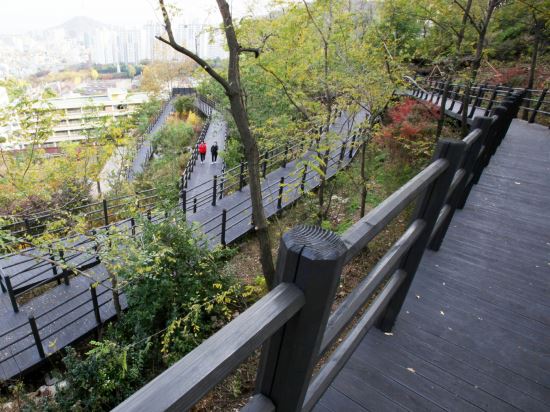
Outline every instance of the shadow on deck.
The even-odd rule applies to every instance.
[[[438,252],[426,251],[407,298],[392,333],[386,334],[375,328],[371,329],[315,408],[316,411],[483,410],[506,411],[510,410],[541,411],[550,409],[550,135],[546,127],[514,119],[506,137],[472,192],[464,209],[455,214],[442,246]]]

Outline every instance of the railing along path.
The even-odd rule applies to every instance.
[[[309,411],[313,408],[369,330],[375,326],[387,333],[391,332],[426,248],[438,250],[455,211],[463,206],[472,188],[502,141],[519,109],[521,95],[516,93],[505,99],[486,117],[475,117],[471,132],[462,141],[442,139],[438,144],[432,161],[429,165],[340,236],[317,227],[298,226],[282,236],[277,263],[276,287],[255,304],[117,407],[115,411],[157,411],[189,409],[258,348],[262,348],[254,396],[245,407],[243,411]],[[416,205],[409,226],[369,273],[339,305],[331,314],[331,309],[344,267],[364,250],[375,237],[396,217],[412,204]],[[326,355],[318,373],[314,374],[315,365]],[[339,337],[352,322],[356,321],[344,337]]]
[[[0,278],[6,331],[0,331],[0,370],[4,379],[19,375],[44,361],[51,354],[76,341],[86,334],[100,331],[102,324],[116,316],[113,300],[113,293],[107,272],[98,255],[98,249],[113,231],[135,237],[141,233],[142,225],[134,217],[112,221],[116,217],[105,201],[100,203],[102,207],[91,212],[105,223],[86,234],[69,237],[52,243],[48,248],[31,248],[3,257],[0,261]],[[216,208],[217,194],[213,194],[209,203],[194,216],[202,224],[202,241],[211,247],[228,244],[254,228],[250,221],[247,192],[248,188],[243,182],[237,201],[231,196],[225,197]],[[306,191],[311,190],[319,184],[320,178],[316,171],[307,171],[307,165],[298,171],[299,161],[290,161],[281,168],[268,173],[265,166],[263,190],[267,217],[279,212],[286,206],[292,203]],[[346,166],[357,151],[355,145],[357,135],[349,136],[354,126],[353,118],[340,117],[330,129],[343,135],[343,141],[330,152],[327,158],[327,177],[333,176],[339,168]],[[151,207],[145,209],[144,218],[153,223],[180,218],[183,203],[175,209],[160,214]],[[19,303],[23,297],[32,294],[53,283],[59,285],[24,304]],[[315,151],[308,151],[305,161],[313,165],[317,160],[311,159]],[[124,290],[120,290],[121,307],[125,308]],[[212,217],[205,218],[204,212],[212,211]],[[129,200],[125,199],[115,199],[124,204]],[[227,209],[218,209],[225,204]],[[271,183],[275,178],[276,184]]]

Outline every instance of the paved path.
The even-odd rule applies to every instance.
[[[47,355],[56,352],[95,330],[96,320],[89,286],[91,278],[104,281],[108,274],[101,263],[86,270],[89,277],[81,275],[71,277],[69,285],[61,284],[20,306],[20,313],[14,313],[7,293],[0,294],[0,379],[8,379],[26,372],[44,362],[40,357],[28,319],[29,314],[35,314],[42,347]],[[224,208],[228,209],[226,244],[233,241],[254,229],[250,222],[250,210],[249,189],[246,185],[242,191],[229,195],[218,202],[216,206],[208,204],[201,207],[200,213],[187,216],[189,221],[198,223],[207,238],[208,246],[213,247],[221,243],[221,213]],[[281,202],[281,207],[288,206],[301,196],[300,181],[304,161],[316,163],[311,157],[314,152],[310,151],[302,159],[288,163],[285,168],[280,168],[267,175],[263,182],[264,202],[267,216],[271,216],[278,211],[277,203],[280,177],[285,177],[287,183],[293,180],[294,184],[286,185]],[[55,282],[55,273],[48,262],[18,254],[0,257],[0,272],[4,278],[10,275],[17,287],[29,287],[39,282]],[[355,127],[364,117],[364,112],[354,117],[343,115],[337,119],[331,130],[340,134],[342,141],[330,154],[328,176],[334,175],[339,167],[343,167],[351,161],[350,151],[355,152],[349,143],[349,137]],[[95,259],[92,242],[85,237],[62,240],[82,252],[66,253],[65,258],[70,265],[86,264]],[[105,321],[115,316],[108,280],[98,288],[101,321]],[[208,180],[219,165],[200,164],[192,178],[197,182]],[[218,136],[225,136],[225,124],[220,117],[214,116],[207,138],[211,141]],[[304,187],[307,192],[319,184],[319,175],[314,172],[308,172]],[[114,223],[121,229],[131,231],[131,219]],[[161,221],[165,215],[152,215],[153,221]],[[340,160],[341,153],[346,155]],[[125,305],[124,296],[121,304]],[[341,149],[343,143],[345,154]]]
[[[133,181],[137,175],[143,172],[148,161],[149,161],[152,154],[152,138],[164,125],[167,119],[174,110],[173,107],[173,103],[177,97],[174,97],[168,102],[151,131],[145,138],[143,143],[136,154],[129,172],[128,179],[129,181]]]
[[[550,411],[550,133],[546,127],[514,119],[506,137],[472,192],[464,209],[456,213],[439,252],[426,251],[392,335],[387,335],[376,329],[369,331],[347,364],[316,406],[315,411],[482,411]]]
[[[241,191],[237,191],[226,197],[217,200],[215,207],[209,203],[204,204],[196,213],[188,212],[187,221],[198,223],[206,237],[209,245],[213,246],[222,243],[221,223],[223,210],[227,212],[225,243],[231,243],[254,229],[251,223],[251,207],[249,186],[247,184]],[[318,167],[318,163],[313,157],[315,152],[311,149],[301,158],[287,163],[286,167],[277,169],[269,174],[261,181],[264,206],[268,218],[278,212],[278,202],[281,178],[286,179],[281,196],[281,208],[292,204],[302,195],[301,182],[305,163],[310,163],[303,189],[307,192],[318,186],[320,182],[319,174],[310,168],[312,163]],[[355,154],[355,149],[351,147],[350,138],[352,132],[365,118],[366,113],[362,112],[355,116],[347,116],[344,112],[329,129],[343,138],[335,148],[329,153],[327,176],[332,177],[338,169],[344,167],[350,162],[351,158],[349,154],[350,150]],[[345,149],[345,157],[340,160],[343,145]]]
[[[160,130],[173,110],[173,102],[175,98],[172,98],[167,104],[157,121],[150,132],[144,138],[143,144],[139,148],[129,167],[128,173],[127,177],[128,181],[133,181],[135,177],[143,171],[152,154],[152,139],[155,133]],[[98,190],[97,184],[93,184],[90,192],[92,197],[97,198],[103,193],[108,193],[111,189],[111,182],[113,178],[123,168],[127,166],[124,164],[128,162],[127,155],[128,147],[117,147],[115,152],[107,161],[100,173],[98,178],[101,189],[101,194]]]
[[[227,125],[222,115],[219,111],[213,110],[212,113],[211,122],[204,140],[207,146],[207,151],[206,160],[203,164],[198,160],[188,181],[189,195],[188,207],[193,206],[189,203],[194,192],[191,188],[197,187],[206,182],[211,181],[215,175],[220,176],[224,169],[224,164],[223,159],[219,156],[216,164],[212,164],[211,160],[210,149],[215,141],[217,142],[219,147],[219,152],[225,149],[225,143],[227,132]]]

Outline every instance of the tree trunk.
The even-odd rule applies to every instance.
[[[461,133],[462,137],[466,137],[469,131],[468,126],[467,120],[468,116],[468,109],[471,91],[472,82],[467,80],[465,87],[464,94],[462,99],[461,116]]]
[[[527,89],[530,90],[534,88],[534,82],[536,71],[537,62],[540,43],[541,38],[540,34],[541,30],[540,23],[536,22],[534,27],[535,29],[533,48],[531,58],[528,81],[527,85]],[[528,111],[529,110],[525,109],[522,116],[523,120],[528,120]],[[530,103],[526,98],[525,103],[525,107],[528,108]],[[529,90],[525,97],[528,98],[531,96],[531,92]]]
[[[438,120],[438,124],[436,134],[436,140],[437,138],[438,140],[441,135],[444,124],[445,118],[445,113],[446,103],[451,82],[451,77],[448,77],[445,82],[444,87],[443,93],[441,99],[441,104],[440,115]]]
[[[361,178],[361,199],[360,216],[361,218],[365,216],[366,210],[367,184],[366,169],[366,160],[367,162],[366,156],[366,148],[367,146],[366,142],[363,142],[361,150],[361,168],[360,172]]]
[[[249,184],[253,219],[259,243],[260,253],[260,261],[262,269],[267,285],[270,290],[275,286],[275,273],[271,249],[271,243],[268,230],[268,225],[263,206],[261,188],[259,158],[259,153],[257,144],[250,131],[245,107],[242,98],[238,93],[229,97],[232,116],[236,124],[244,148],[247,161],[249,177]]]
[[[119,320],[123,312],[122,311],[118,287],[118,280],[116,275],[112,273],[109,273],[110,281],[111,279],[112,293],[113,303],[115,310],[116,315]]]
[[[464,37],[466,25],[468,20],[468,16],[470,12],[473,0],[468,0],[467,4],[465,8],[461,25],[461,28],[459,33],[457,37],[457,52],[459,55],[462,44]]]
[[[229,6],[226,0],[217,0],[218,8],[222,17],[224,30],[229,51],[229,61],[226,79],[203,59],[195,53],[177,43],[174,36],[171,23],[164,0],[159,0],[161,10],[168,38],[167,40],[161,36],[156,36],[159,40],[193,60],[216,81],[223,87],[230,102],[232,116],[235,121],[245,152],[249,169],[251,203],[253,220],[256,228],[260,249],[260,259],[263,272],[267,284],[270,289],[275,286],[273,259],[271,253],[271,246],[267,226],[267,221],[263,207],[261,191],[259,164],[259,155],[256,141],[251,134],[245,102],[245,93],[241,86],[239,62],[239,55],[243,50],[238,42]]]

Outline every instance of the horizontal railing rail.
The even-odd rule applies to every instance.
[[[453,111],[457,107],[457,114],[461,114],[463,110],[467,110],[467,118],[471,119],[483,112],[483,116],[488,116],[493,108],[515,93],[521,93],[522,97],[516,116],[531,123],[537,122],[537,115],[543,116],[545,124],[550,123],[550,99],[548,95],[548,89],[539,89],[515,88],[501,85],[477,84],[471,86],[469,95],[466,99],[468,107],[462,108],[466,88],[464,84],[447,83],[443,80],[418,79],[410,82],[414,85],[413,95],[440,105],[447,86],[447,100],[451,102],[448,110]]]
[[[82,277],[81,271],[94,267],[101,263],[97,252],[101,242],[105,242],[114,230],[133,236],[141,234],[140,226],[133,217],[96,228],[81,238],[77,237],[63,239],[61,245],[51,244],[49,252],[44,252],[39,249],[26,250],[23,260],[3,265],[5,270],[12,270],[16,277],[24,278],[30,288],[24,290],[8,289],[14,310],[18,311],[17,298],[21,295],[55,281],[70,284],[72,278]],[[43,313],[36,315],[37,327],[29,320],[24,327],[32,329],[27,336],[32,332],[35,344],[29,344],[27,350],[35,349],[42,359],[49,354],[43,351],[48,345],[48,339],[61,332],[80,320],[86,318],[88,323],[93,310],[96,321],[96,330],[100,329],[102,324],[109,319],[102,319],[97,309],[104,306],[106,302],[95,304],[94,291],[90,290],[90,294],[78,293],[80,304],[74,307],[70,304],[77,299],[70,298],[47,310],[48,315],[55,312],[56,317],[49,322],[42,324]],[[263,188],[264,207],[269,210],[274,209],[277,213],[300,197],[303,192],[313,189],[321,179],[315,170],[308,171],[306,164],[303,171],[296,169],[294,178],[290,175],[286,183],[282,180],[269,184]],[[226,234],[244,220],[250,220],[250,224],[245,232],[253,230],[250,208],[245,206],[248,198],[202,223],[202,242],[207,246],[212,247],[218,244],[227,245]],[[326,160],[328,175],[345,166],[357,151],[355,143],[356,133],[350,138],[344,139],[340,145],[334,148]],[[151,222],[160,222],[181,212],[179,207],[163,213],[148,210],[144,217]],[[78,318],[67,321],[65,325],[58,325],[52,330],[52,323],[60,323],[76,310],[84,311]],[[108,279],[102,279],[98,284],[110,288]],[[0,363],[10,361],[11,356],[0,358]],[[125,202],[124,197],[113,199],[118,202]],[[19,346],[22,342],[15,340],[12,345]],[[33,250],[42,256],[32,256]],[[36,272],[39,268],[44,272]],[[119,289],[121,294],[125,288]],[[105,291],[96,295],[103,295]],[[234,237],[229,241],[235,241]]]
[[[256,394],[243,410],[248,411],[308,411],[312,409],[368,331],[375,325],[386,332],[391,331],[426,248],[438,249],[455,209],[461,206],[479,175],[504,137],[519,108],[521,95],[513,94],[494,109],[494,117],[475,118],[472,132],[462,141],[445,139],[439,141],[432,162],[423,170],[340,236],[317,227],[298,226],[282,236],[276,272],[276,288],[206,341],[118,406],[115,411],[147,411],[186,410],[190,408],[252,353],[264,341],[256,383]],[[353,291],[330,313],[344,266],[364,250],[375,237],[395,218],[414,204],[415,208],[410,223],[404,232]],[[293,309],[290,303],[273,302],[283,288],[292,288],[296,293]],[[344,338],[337,339],[355,318],[356,322]],[[313,376],[315,365],[325,356],[324,362],[317,374]],[[337,340],[338,345],[327,358],[326,353]],[[277,316],[284,310],[288,311],[284,317]],[[281,322],[274,327],[273,318]]]

